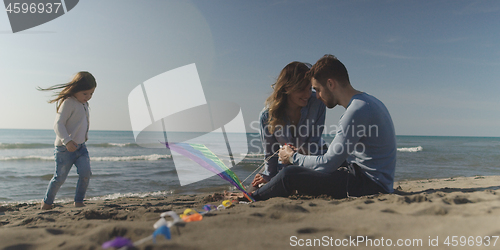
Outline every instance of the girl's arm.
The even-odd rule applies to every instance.
[[[61,138],[61,141],[63,145],[67,145],[72,139],[69,134],[66,128],[66,124],[73,111],[74,108],[72,107],[71,102],[67,99],[65,100],[64,100],[60,107],[58,112],[56,113],[56,117],[54,125],[54,130],[58,138]]]

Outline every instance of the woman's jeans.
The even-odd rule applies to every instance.
[[[49,184],[44,200],[45,203],[51,205],[54,201],[56,195],[61,186],[65,181],[73,165],[77,166],[77,172],[79,176],[76,188],[76,192],[74,202],[83,202],[91,175],[90,160],[88,152],[85,143],[79,144],[77,150],[73,152],[69,152],[65,146],[56,146],[55,153],[56,168],[55,173]]]

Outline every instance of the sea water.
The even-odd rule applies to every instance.
[[[184,194],[221,191],[231,188],[229,184],[217,176],[181,187],[170,151],[166,148],[144,148],[136,145],[132,131],[89,131],[89,139],[86,144],[91,158],[92,176],[86,199],[102,199],[134,196]],[[500,175],[500,138],[480,137],[397,136],[397,164],[395,176],[396,181],[403,180],[484,175]],[[54,130],[30,130],[0,129],[0,203],[38,202],[43,198],[48,184],[55,170],[53,143],[55,138]],[[262,164],[264,156],[258,133],[248,133],[246,142],[249,153],[243,153],[245,158],[232,169],[242,181]],[[57,195],[56,202],[64,202],[73,200],[78,175],[74,166]],[[330,142],[334,138],[324,134],[325,141]],[[252,175],[244,184],[248,186],[253,177]]]

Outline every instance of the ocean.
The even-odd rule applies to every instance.
[[[181,187],[170,151],[165,148],[144,148],[136,145],[132,131],[89,131],[89,139],[86,144],[91,158],[92,176],[86,199],[110,199],[122,197],[139,197],[151,195],[188,194],[219,191],[231,189],[231,185],[217,176]],[[396,181],[405,180],[470,176],[500,175],[500,138],[484,137],[401,136],[397,136],[397,165],[395,177]],[[55,133],[51,130],[34,130],[0,129],[0,204],[40,202],[44,195],[48,184],[53,175],[55,166],[53,157]],[[249,175],[264,161],[258,133],[247,133],[248,154],[232,169],[242,181]],[[74,166],[66,181],[57,194],[56,202],[67,202],[73,199],[78,176]],[[330,142],[334,138],[324,134],[325,141]],[[253,176],[243,184],[249,185]]]

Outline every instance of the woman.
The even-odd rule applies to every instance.
[[[273,93],[267,98],[264,109],[260,114],[260,133],[266,160],[265,171],[256,175],[251,185],[257,188],[260,184],[268,182],[285,166],[278,162],[278,156],[276,152],[279,151],[280,147],[286,144],[294,147],[303,154],[308,154],[319,155],[323,153],[324,142],[321,137],[324,128],[326,107],[321,101],[316,98],[316,93],[312,91],[310,80],[305,77],[310,68],[309,64],[295,61],[285,66],[278,77],[277,81],[272,85],[273,89]]]

